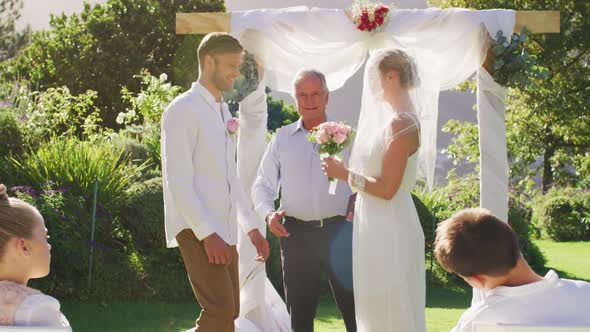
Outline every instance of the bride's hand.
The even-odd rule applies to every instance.
[[[333,158],[334,157],[325,157],[321,165],[321,168],[325,175],[331,178],[337,179],[347,183],[348,177],[348,170],[344,162]]]

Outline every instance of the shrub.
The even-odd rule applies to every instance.
[[[160,147],[161,130],[160,126],[162,113],[173,99],[180,94],[181,90],[180,86],[174,86],[167,82],[168,78],[166,74],[161,74],[159,78],[152,76],[148,71],[144,70],[140,74],[135,76],[141,83],[141,89],[140,93],[135,94],[125,87],[122,90],[122,98],[129,106],[125,112],[120,112],[117,117],[116,122],[121,125],[125,125],[125,131],[143,144],[146,148],[147,155],[153,163],[152,167],[159,168],[161,164]]]
[[[12,154],[17,155],[22,151],[22,135],[21,128],[14,113],[10,109],[6,108],[4,109],[0,107],[0,156],[7,156]]]
[[[546,259],[540,249],[532,240],[535,236],[536,231],[534,225],[530,220],[531,220],[532,211],[523,204],[511,197],[509,201],[509,209],[508,214],[509,224],[516,233],[518,237],[522,253],[531,268],[536,271],[542,271],[546,263]]]
[[[7,183],[15,183],[18,179],[18,173],[9,161],[9,158],[13,156],[17,156],[23,152],[23,144],[21,127],[18,122],[16,116],[9,107],[3,108],[0,104],[0,182]]]
[[[49,233],[52,249],[51,272],[47,277],[32,281],[33,286],[62,299],[82,299],[91,298],[101,300],[111,300],[115,299],[128,300],[143,292],[138,281],[137,275],[129,261],[121,244],[123,239],[114,236],[117,226],[104,206],[98,205],[96,222],[95,241],[91,243],[91,216],[90,201],[73,193],[64,187],[58,187],[53,183],[44,183],[40,189],[29,186],[15,186],[11,188],[13,194],[37,207],[43,216]],[[93,258],[92,289],[88,289],[89,258],[91,246],[94,248]]]
[[[141,165],[149,161],[148,148],[146,145],[133,138],[121,133],[112,136],[112,141],[116,147],[123,149],[123,157],[128,157],[130,161],[137,165]]]
[[[98,200],[111,210],[116,212],[124,197],[124,192],[141,174],[146,165],[144,164],[137,166],[130,163],[122,148],[115,147],[112,143],[104,141],[89,142],[85,141],[79,141],[74,138],[68,138],[53,141],[40,147],[38,151],[30,151],[21,157],[10,159],[14,166],[25,175],[31,184],[38,187],[48,181],[53,181],[60,185],[65,185],[70,187],[77,193],[92,197],[95,179],[99,181]]]
[[[145,299],[155,299],[163,301],[187,301],[193,299],[193,295],[179,250],[166,248],[164,224],[164,208],[162,182],[162,178],[154,178],[143,182],[134,183],[126,192],[126,199],[120,213],[121,224],[131,235],[133,247],[137,252],[137,264],[142,282],[148,291],[141,296]]]
[[[273,132],[282,127],[298,120],[299,116],[293,104],[285,105],[284,100],[274,100],[270,94],[267,95],[268,111],[267,129],[272,132]]]
[[[588,190],[566,187],[564,188],[552,188],[546,194],[537,196],[533,202],[533,214],[535,223],[540,226],[543,232],[555,241],[571,241],[590,240],[590,223],[585,222],[590,209],[590,193]]]
[[[78,95],[73,95],[66,86],[55,88],[51,88],[42,92],[38,91],[30,92],[23,88],[18,96],[18,103],[23,114],[23,126],[29,144],[37,145],[47,141],[57,136],[74,136],[80,138],[93,138],[101,129],[99,125],[102,121],[99,115],[99,111],[94,105],[97,96],[96,92],[90,90]]]

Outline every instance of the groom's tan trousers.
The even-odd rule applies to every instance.
[[[239,315],[240,302],[239,295],[238,255],[236,246],[230,246],[231,260],[230,265],[222,265],[210,264],[202,241],[198,240],[191,229],[183,229],[176,237],[193,291],[202,309],[200,316],[196,322],[196,332],[234,332],[234,321]]]

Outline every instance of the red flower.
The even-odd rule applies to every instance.
[[[356,16],[355,20],[357,24],[357,28],[362,31],[371,31],[377,28],[383,24],[386,16],[390,9],[386,6],[380,6],[374,9],[373,15],[374,19],[373,21],[369,21],[369,14],[366,8],[363,7],[359,8],[361,12],[360,15]]]
[[[376,12],[380,14],[385,14],[389,12],[389,8],[384,6],[379,7],[376,11]]]

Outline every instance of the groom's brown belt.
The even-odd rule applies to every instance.
[[[291,223],[307,227],[320,227],[320,228],[332,223],[341,222],[345,220],[346,219],[342,216],[337,215],[339,216],[335,216],[318,220],[314,220],[306,221],[298,219],[293,217],[287,216],[285,216],[285,223]]]

